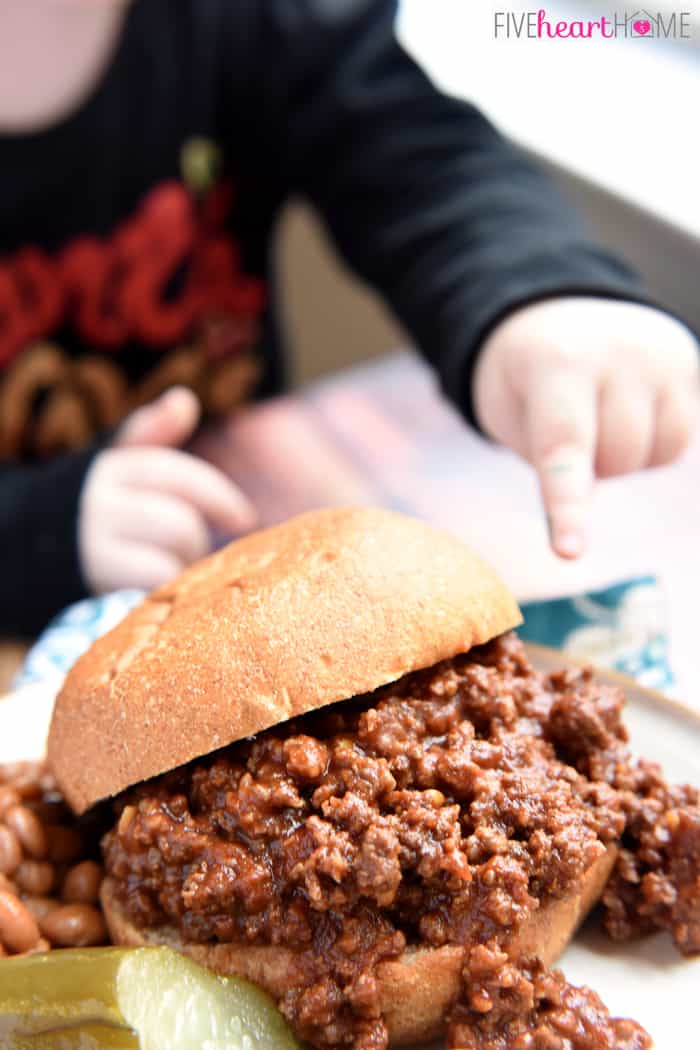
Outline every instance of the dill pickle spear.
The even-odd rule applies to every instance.
[[[50,1030],[32,1035],[14,1035],[9,1037],[8,1050],[140,1050],[139,1037],[128,1028],[119,1028],[97,1024],[80,1024],[75,1027]]]
[[[0,1047],[7,1050],[190,1050],[299,1050],[299,1045],[271,999],[256,986],[242,979],[218,977],[169,948],[91,948],[60,950],[41,955],[0,960]]]
[[[129,954],[119,968],[117,976],[117,999],[125,1020],[139,1035],[141,1050],[285,1050],[301,1050],[300,1046],[270,997],[253,984],[243,979],[219,977],[170,949],[142,949]],[[150,955],[159,952],[157,959]]]
[[[13,1035],[28,1035],[80,1023],[98,1023],[126,1027],[117,1002],[117,975],[120,967],[130,952],[121,948],[59,949],[47,953],[0,960],[0,1037],[11,1031]]]

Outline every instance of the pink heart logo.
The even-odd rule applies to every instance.
[[[644,36],[650,32],[651,28],[651,24],[649,20],[638,20],[633,23],[633,29],[638,35]]]

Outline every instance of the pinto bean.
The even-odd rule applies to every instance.
[[[84,946],[108,942],[107,931],[98,901],[104,869],[94,860],[86,859],[86,835],[74,823],[69,808],[57,789],[52,775],[40,763],[19,763],[12,765],[0,765],[0,957],[49,951],[53,947]]]
[[[11,877],[17,869],[22,859],[22,851],[20,843],[16,835],[12,829],[1,823],[0,824],[0,873]]]
[[[2,784],[0,787],[0,820],[3,816],[7,809],[20,804],[20,796],[10,784]]]
[[[42,860],[47,856],[49,843],[45,829],[38,816],[28,807],[24,805],[15,805],[6,810],[4,817],[4,822],[16,835],[26,853],[36,860]]]
[[[41,920],[47,914],[51,911],[61,906],[61,902],[55,898],[46,896],[29,896],[23,898],[23,903],[37,921]]]
[[[0,942],[12,951],[20,953],[28,951],[35,947],[40,938],[39,928],[34,918],[18,897],[0,889]]]
[[[91,904],[65,904],[48,912],[39,923],[40,932],[57,947],[81,947],[102,944],[107,940],[107,932],[105,922],[100,911]]]
[[[47,895],[52,889],[56,880],[56,873],[53,865],[48,862],[29,859],[22,861],[14,874],[14,880],[22,891],[33,896]]]
[[[73,863],[79,860],[84,853],[84,844],[83,837],[77,828],[61,825],[47,827],[48,845],[48,858],[55,863]]]
[[[67,902],[92,904],[97,902],[103,875],[102,866],[93,860],[85,860],[72,867],[67,873],[64,879],[61,892],[62,899]]]

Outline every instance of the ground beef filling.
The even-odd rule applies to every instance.
[[[648,1050],[652,1044],[649,1035],[634,1021],[612,1018],[596,993],[587,988],[578,988],[568,984],[560,971],[547,971],[535,960],[516,964],[494,943],[472,947],[468,952],[465,966],[466,996],[454,1009],[448,1031],[448,1046],[465,1050],[599,1050],[604,1047],[619,1050]]]
[[[533,670],[517,637],[507,635],[483,647],[404,678],[369,695],[304,716],[190,764],[127,793],[117,803],[118,823],[104,840],[106,864],[130,917],[141,926],[175,925],[187,940],[283,945],[296,949],[301,965],[280,1005],[302,1038],[319,1048],[350,1046],[363,1050],[383,1050],[388,1043],[374,974],[377,962],[399,955],[407,944],[465,944],[464,994],[450,1021],[449,1046],[475,1050],[639,1050],[652,1044],[636,1023],[611,1019],[594,992],[568,986],[561,975],[543,972],[536,961],[509,958],[508,943],[543,900],[565,896],[611,841],[622,841],[620,860],[604,898],[606,928],[617,938],[660,927],[669,928],[682,952],[700,951],[700,812],[695,790],[668,788],[655,766],[630,760],[621,718],[621,693],[596,684],[587,671],[543,677]]]

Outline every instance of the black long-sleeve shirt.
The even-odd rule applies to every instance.
[[[550,183],[504,140],[475,108],[440,94],[396,41],[394,0],[139,0],[130,10],[116,53],[95,92],[69,117],[42,133],[0,137],[0,630],[35,631],[60,606],[85,594],[77,550],[76,527],[81,486],[106,428],[177,380],[193,386],[210,413],[229,411],[241,399],[278,390],[285,374],[267,303],[269,235],[279,208],[290,194],[304,195],[319,209],[345,259],[384,295],[438,373],[446,392],[471,419],[470,380],[475,355],[486,333],[506,313],[528,301],[561,293],[646,298],[629,270],[590,241]]]

